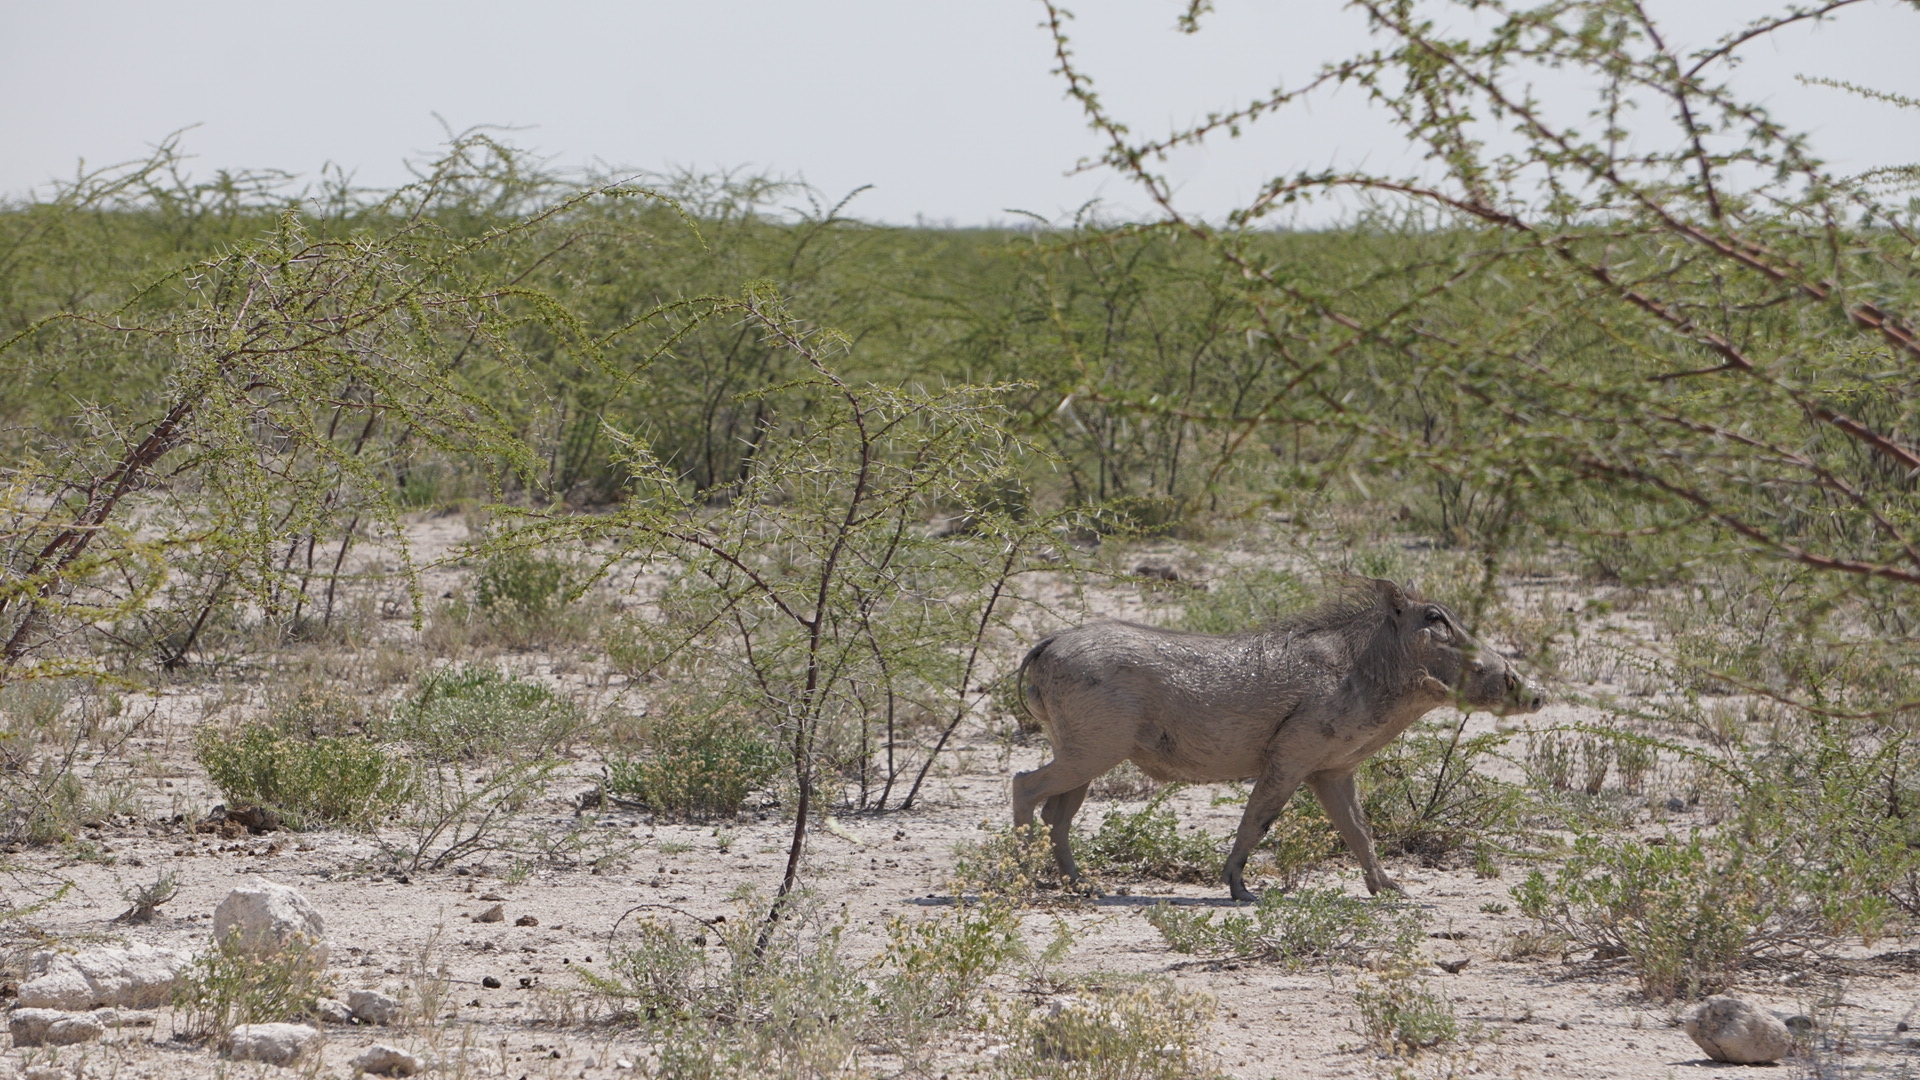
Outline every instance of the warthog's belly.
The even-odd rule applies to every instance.
[[[1256,779],[1262,768],[1262,760],[1256,746],[1230,746],[1190,736],[1179,737],[1162,730],[1136,742],[1129,759],[1145,774],[1158,782],[1175,781],[1206,783]]]

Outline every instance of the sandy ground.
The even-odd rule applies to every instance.
[[[163,716],[128,753],[149,755],[145,817],[90,831],[97,856],[77,862],[50,848],[5,855],[0,891],[17,906],[70,880],[66,897],[26,919],[0,924],[5,949],[131,940],[194,950],[207,945],[213,908],[231,888],[257,877],[299,888],[326,917],[340,994],[360,986],[407,992],[423,969],[445,967],[452,980],[442,1017],[404,1029],[326,1028],[323,1057],[305,1073],[349,1075],[348,1060],[377,1039],[453,1060],[442,1075],[556,1077],[638,1076],[647,1050],[629,1028],[581,1023],[580,969],[603,968],[623,916],[639,904],[668,904],[700,916],[737,915],[727,896],[744,883],[770,892],[779,881],[790,824],[773,815],[744,815],[723,833],[713,825],[654,824],[641,812],[577,812],[575,798],[591,788],[598,764],[584,755],[521,824],[554,836],[578,829],[582,842],[575,857],[519,868],[500,855],[451,870],[398,875],[373,837],[333,831],[225,839],[193,834],[169,817],[216,802],[185,750],[184,732],[204,706],[188,688],[163,699]],[[1431,985],[1452,999],[1466,1036],[1453,1050],[1404,1063],[1366,1049],[1352,993],[1364,973],[1345,968],[1293,974],[1266,964],[1213,963],[1171,951],[1141,913],[1154,902],[1226,906],[1223,887],[1109,881],[1110,894],[1028,914],[1028,941],[1044,945],[1057,914],[1076,927],[1080,939],[1062,970],[1168,973],[1182,988],[1214,995],[1219,1007],[1210,1042],[1219,1070],[1232,1077],[1434,1076],[1685,1077],[1735,1068],[1708,1062],[1674,1022],[1680,1008],[1642,1000],[1625,968],[1551,958],[1500,960],[1530,920],[1482,908],[1504,902],[1523,870],[1511,866],[1499,880],[1403,860],[1389,867],[1428,916],[1430,959],[1468,962],[1457,974],[1434,973]],[[1007,771],[1035,766],[1042,756],[974,731],[951,753],[926,805],[911,812],[841,819],[843,834],[816,830],[804,876],[829,910],[845,907],[850,955],[868,957],[881,946],[888,918],[926,914],[945,904],[956,842],[980,839],[1007,818]],[[1920,1043],[1896,1024],[1920,1025],[1920,955],[1915,942],[1881,941],[1821,970],[1754,972],[1738,992],[1768,1009],[1832,1018],[1828,1035],[1846,1037],[1820,1064],[1790,1063],[1771,1075],[1920,1075]],[[107,1077],[251,1076],[281,1070],[222,1062],[211,1048],[173,1040],[176,1018],[159,1009],[95,1047],[0,1051],[0,1077],[51,1059]],[[181,891],[149,926],[126,927],[110,921],[126,907],[122,891],[177,872]],[[1229,788],[1192,787],[1176,798],[1183,826],[1225,835],[1237,824],[1238,807],[1213,804]],[[1357,872],[1344,854],[1311,883],[1361,893]],[[1535,723],[1599,719],[1599,713],[1553,704]],[[949,1073],[990,1070],[986,1057],[956,1049]],[[1138,808],[1095,798],[1082,813],[1089,829],[1109,807]],[[492,896],[506,907],[505,922],[474,923]]]

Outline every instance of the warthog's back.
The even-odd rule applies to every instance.
[[[1045,639],[1028,655],[1025,680],[1028,703],[1056,749],[1116,760],[1131,759],[1151,777],[1202,782],[1252,778],[1260,770],[1266,745],[1294,707],[1308,695],[1327,693],[1340,682],[1339,650],[1311,635],[1292,640],[1259,634],[1224,637],[1176,632],[1117,621],[1088,624]]]

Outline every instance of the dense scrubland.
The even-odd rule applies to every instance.
[[[694,903],[610,923],[606,963],[557,989],[540,1022],[600,1024],[644,1044],[661,1075],[986,1071],[1025,1076],[1192,1076],[1222,1069],[1214,1000],[1153,969],[1103,971],[1070,961],[1096,897],[1061,888],[1034,838],[1002,830],[935,852],[952,904],[856,943],[811,861],[822,830],[912,833],[935,808],[999,822],[1004,805],[952,779],[995,775],[1033,747],[1008,676],[1027,642],[1061,622],[1116,610],[1200,631],[1235,632],[1295,611],[1348,575],[1412,578],[1524,664],[1567,708],[1522,727],[1440,712],[1366,766],[1366,805],[1384,852],[1500,886],[1479,912],[1524,920],[1498,958],[1567,960],[1558,978],[1619,981],[1656,1003],[1777,981],[1821,987],[1801,1048],[1815,1075],[1849,1053],[1846,980],[1897,976],[1920,908],[1920,780],[1914,777],[1918,302],[1909,172],[1832,176],[1803,143],[1647,37],[1641,15],[1598,4],[1510,14],[1510,37],[1450,42],[1388,5],[1371,12],[1392,50],[1348,69],[1432,149],[1441,179],[1300,174],[1223,224],[1187,218],[1151,167],[1157,153],[1292,103],[1289,94],[1161,143],[1132,142],[1076,70],[1058,17],[1062,69],[1121,171],[1166,211],[1153,223],[1077,218],[984,229],[902,229],[861,222],[857,202],[760,175],[599,176],[557,172],[487,131],[463,134],[394,192],[265,172],[192,178],[175,144],[0,211],[0,864],[13,879],[0,919],[15,964],[60,909],[70,868],[112,864],[102,829],[187,830],[208,808],[162,790],[187,776],[231,810],[259,806],[302,835],[356,835],[356,876],[630,872],[644,845],[592,847],[581,821],[698,822],[726,856],[734,826],[782,830],[772,864]],[[1344,993],[1363,1059],[1462,1071],[1500,1045],[1500,1025],[1459,1018],[1427,955],[1430,905],[1358,898],[1325,817],[1303,797],[1262,847],[1267,895],[1255,908],[1145,907],[1163,961],[1363,973]],[[1245,797],[1226,785],[1202,799],[1124,771],[1102,783],[1114,807],[1080,842],[1098,892],[1147,895],[1217,878],[1224,839],[1173,812]],[[1553,59],[1610,73],[1612,92],[1679,102],[1670,151],[1628,153],[1508,92],[1504,63]],[[296,966],[250,975],[216,943],[180,991],[181,1036],[306,1014],[328,977]],[[1265,213],[1336,189],[1360,195],[1347,225],[1306,232],[1263,227]],[[1474,108],[1511,119],[1524,147],[1495,154],[1467,136]],[[163,904],[171,869],[129,899]],[[436,1033],[441,998],[423,990],[415,1006]],[[565,826],[535,818],[559,799],[576,812]]]

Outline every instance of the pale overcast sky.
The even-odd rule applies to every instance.
[[[448,125],[516,125],[514,140],[569,166],[598,162],[637,169],[744,167],[802,176],[832,197],[871,183],[852,211],[873,221],[984,224],[1019,208],[1054,218],[1097,196],[1124,213],[1141,200],[1113,177],[1064,175],[1078,158],[1099,148],[1056,77],[1038,0],[550,0],[546,3],[331,0],[326,3],[0,0],[0,194],[15,197],[77,166],[133,159],[172,130],[198,124],[181,143],[201,176],[220,168],[275,167],[311,176],[328,161],[350,168],[363,185],[389,185],[404,178],[403,159],[429,154]],[[1221,0],[1204,33],[1187,38],[1172,30],[1182,0],[1077,0],[1076,48],[1107,102],[1142,134],[1307,78],[1322,64],[1365,43],[1361,18],[1334,0]],[[1843,78],[1920,98],[1920,15],[1913,0],[1878,0],[1754,49],[1737,78],[1845,170],[1920,160],[1920,115],[1796,84],[1794,74]],[[1408,163],[1402,144],[1352,91],[1256,129],[1257,137],[1188,155],[1172,166],[1188,206],[1220,213],[1273,173],[1361,162],[1380,169]],[[1759,0],[1665,0],[1679,38],[1694,44],[1777,7]]]

